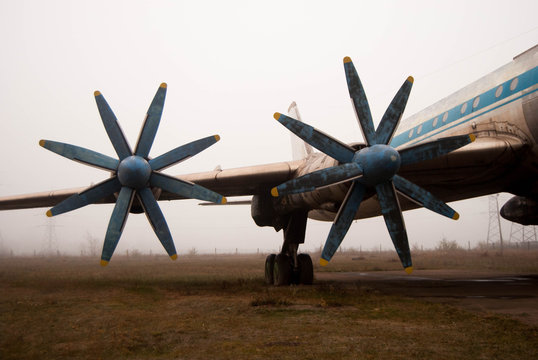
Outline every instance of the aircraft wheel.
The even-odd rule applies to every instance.
[[[274,283],[274,279],[273,275],[275,260],[276,255],[275,254],[271,254],[266,257],[265,266],[265,283],[269,285],[271,285]]]
[[[311,285],[313,282],[313,265],[311,257],[307,254],[302,253],[297,256],[299,268],[299,284]]]
[[[277,286],[289,285],[291,281],[292,269],[290,260],[288,256],[284,254],[278,254],[275,258],[273,272],[274,285]]]

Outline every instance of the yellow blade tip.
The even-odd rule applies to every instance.
[[[469,134],[469,140],[470,138],[471,142],[474,142],[476,140],[476,136],[473,134]]]
[[[411,76],[410,75],[407,79],[407,81],[411,82],[412,84],[414,82],[414,78]]]
[[[452,218],[452,219],[457,220],[458,220],[460,216],[459,213],[455,212]]]
[[[279,119],[281,115],[281,114],[277,112],[275,114],[274,112],[274,117],[276,120],[280,120]]]
[[[95,98],[96,97],[101,95],[100,91],[95,91],[94,94]]]
[[[413,268],[414,267],[410,266],[404,269],[407,274],[411,274],[413,272]]]
[[[48,217],[52,217],[53,216],[51,210],[49,210],[46,212],[46,216]]]
[[[167,84],[163,82],[163,83],[160,84],[160,88],[165,88],[166,89],[167,88]]]
[[[222,206],[223,205],[227,203],[227,198],[226,197],[222,197],[221,202]]]
[[[352,62],[352,61],[350,57],[346,56],[347,57],[344,57],[343,61],[344,63],[348,63]]]
[[[214,135],[214,137],[217,142],[221,140],[219,139],[221,139],[219,135]]]
[[[176,260],[178,258],[177,254],[174,254],[169,257],[173,260]]]
[[[40,146],[44,147],[46,141],[44,140],[40,140],[39,143]]]
[[[109,261],[105,260],[101,260],[100,263],[100,265],[104,267],[108,265]]]
[[[328,265],[329,262],[325,259],[321,258],[320,259],[320,264],[321,266],[325,266]]]
[[[279,196],[277,187],[275,187],[271,189],[271,194],[273,197],[277,197]]]

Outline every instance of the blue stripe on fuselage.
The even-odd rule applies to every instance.
[[[426,136],[419,141],[421,141],[436,135],[442,132],[459,125],[514,101],[520,98],[538,90],[536,89],[530,93],[526,93],[516,98],[493,107],[483,112],[478,113],[482,109],[488,107],[505,99],[515,94],[531,87],[538,83],[538,67],[536,67],[499,85],[454,107],[449,110],[434,117],[394,137],[390,144],[394,147],[397,147],[410,142],[418,142],[413,140]],[[472,114],[477,113],[466,120],[444,129],[439,128]],[[513,90],[509,89],[513,80],[517,78],[517,84]],[[496,93],[500,86],[502,86],[502,92],[496,97]],[[478,104],[473,108],[473,104],[478,97],[479,99]],[[462,113],[463,106],[467,107]]]

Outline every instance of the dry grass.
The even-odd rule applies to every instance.
[[[529,250],[509,249],[504,250],[502,254],[498,251],[486,250],[464,250],[460,249],[451,251],[412,251],[414,270],[432,270],[443,269],[466,270],[506,273],[529,274],[538,274],[538,249]],[[349,251],[338,252],[334,257],[329,266],[325,267],[318,267],[317,271],[373,271],[402,270],[401,264],[395,251],[369,252]],[[317,255],[319,259],[319,254],[313,254],[313,260]]]
[[[282,359],[347,358],[386,359],[430,358],[435,359],[538,359],[538,330],[505,317],[473,314],[448,306],[399,297],[382,295],[361,286],[323,283],[308,287],[302,286],[276,288],[263,286],[263,256],[196,256],[172,262],[165,257],[114,258],[107,268],[101,268],[96,258],[3,258],[0,264],[0,359],[66,358],[87,359],[111,358],[118,359],[209,359],[264,359],[270,357]],[[341,254],[334,259],[334,268],[357,270],[394,267],[399,269],[388,254],[378,254],[377,260],[352,260],[357,255]],[[437,255],[415,254],[415,263],[426,264],[434,263]],[[483,262],[479,259],[471,263],[488,268],[495,256],[489,254]],[[440,256],[444,260],[465,266],[460,256]],[[536,253],[533,264],[521,265],[522,261],[511,261],[536,273]],[[508,262],[506,253],[497,270],[503,271]]]

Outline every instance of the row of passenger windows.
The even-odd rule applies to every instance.
[[[509,87],[510,91],[514,91],[518,84],[518,79],[516,76],[511,82]],[[503,85],[499,85],[494,93],[496,98],[500,97],[503,92]],[[477,96],[473,101],[472,106],[473,110],[477,108],[480,102],[480,96]],[[468,106],[466,102],[461,105],[460,112],[463,116],[467,110]],[[434,129],[438,123],[439,116],[438,116],[433,119],[432,126]],[[442,119],[442,123],[446,123],[448,116],[448,111],[443,114]],[[421,134],[422,130],[423,124],[420,124],[416,132],[417,136]],[[410,138],[414,135],[414,128],[409,131],[408,136]]]

